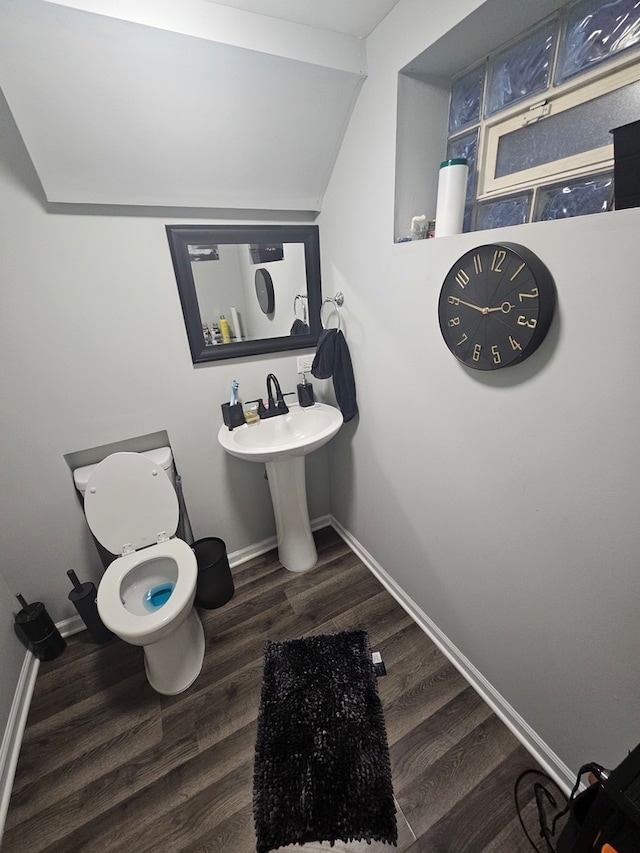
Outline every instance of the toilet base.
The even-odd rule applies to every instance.
[[[191,686],[200,673],[204,657],[205,643],[203,627],[196,609],[192,608],[186,619],[177,630],[164,639],[143,647],[146,674],[150,685],[158,692],[165,695],[173,695],[183,692]]]

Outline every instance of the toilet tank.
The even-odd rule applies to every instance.
[[[169,478],[175,489],[175,482],[172,451],[170,447],[164,447],[148,451],[140,454],[148,458],[163,469]],[[98,463],[85,466],[78,468],[73,471],[74,482],[79,492],[84,495],[89,478]]]

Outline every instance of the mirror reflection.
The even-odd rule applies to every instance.
[[[198,246],[198,255],[193,257],[190,246],[191,264],[206,343],[216,345],[221,342],[220,319],[224,317],[228,323],[232,341],[251,340],[291,334],[297,311],[300,316],[307,299],[304,245],[299,243],[281,244],[282,259],[260,264],[257,269],[253,261],[250,244],[224,245],[209,247]],[[206,253],[205,248],[217,250]]]
[[[197,362],[313,346],[317,343],[320,327],[319,313],[321,301],[318,226],[166,226],[193,362]]]

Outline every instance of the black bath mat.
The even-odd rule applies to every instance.
[[[263,853],[288,844],[316,841],[357,840],[397,843],[397,830],[386,731],[367,634],[363,630],[266,643],[261,704],[259,713],[254,773],[254,817],[257,840],[257,853]]]

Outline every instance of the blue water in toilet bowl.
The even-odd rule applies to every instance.
[[[169,582],[160,584],[149,589],[144,596],[144,607],[150,612],[154,612],[163,606],[170,597],[176,584]]]

